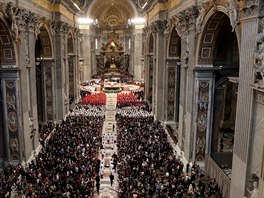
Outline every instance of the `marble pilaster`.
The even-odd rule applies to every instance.
[[[66,82],[65,75],[66,60],[65,37],[67,26],[68,25],[63,22],[59,21],[53,21],[52,23],[52,27],[54,31],[54,47],[56,56],[55,57],[55,66],[54,70],[55,76],[55,91],[56,89],[55,96],[55,101],[56,107],[55,120],[59,121],[60,120],[64,119],[64,117],[67,112],[66,113],[67,105],[67,92],[65,89]]]
[[[81,35],[79,29],[75,28],[74,31],[74,35],[75,51],[75,62],[74,73],[75,79],[74,96],[74,101],[77,101],[79,99],[80,95],[79,83],[81,82],[80,79],[80,56],[81,58],[80,49],[80,39]]]
[[[235,129],[234,146],[233,154],[232,171],[232,175],[230,196],[231,198],[242,197],[244,196],[246,185],[246,178],[248,155],[249,143],[249,139],[251,135],[252,131],[250,130],[251,122],[251,117],[252,101],[253,95],[251,90],[250,85],[254,83],[254,57],[253,50],[256,46],[256,36],[251,35],[257,35],[259,26],[257,14],[258,6],[257,6],[246,1],[243,10],[243,18],[241,21],[242,30],[241,28],[241,45],[240,58],[239,81],[237,103],[237,108]]]
[[[54,78],[54,60],[52,59],[43,59],[42,64],[41,62],[43,69],[44,67],[43,76],[44,74],[44,79],[45,85],[44,83],[44,88],[45,114],[45,120],[48,121],[54,121],[55,116],[54,113],[56,110],[55,111],[54,100],[55,102],[54,93],[54,88],[55,90],[54,83],[55,79]]]
[[[23,156],[23,140],[21,124],[22,125],[20,118],[21,116],[21,108],[19,100],[20,96],[20,85],[19,68],[13,69],[1,69],[0,74],[1,84],[2,90],[2,94],[3,124],[4,122],[3,135],[4,139],[3,140],[5,148],[4,151],[6,152],[2,155],[5,157],[4,159],[7,163],[16,164],[22,160]]]
[[[151,26],[152,30],[155,35],[155,46],[156,53],[155,51],[156,57],[156,61],[154,66],[154,70],[153,91],[153,108],[156,119],[161,121],[165,121],[165,112],[164,114],[165,109],[164,105],[165,95],[165,82],[164,84],[165,78],[165,73],[166,69],[165,62],[165,51],[166,44],[165,46],[166,39],[164,33],[164,31],[166,27],[166,21],[160,20],[154,22]]]
[[[86,53],[92,51],[91,46],[91,40],[90,31],[85,29],[81,30],[82,37],[81,38],[81,56],[83,59],[82,64],[83,62],[83,80],[90,80],[92,75],[93,70],[95,70],[95,69],[92,65],[92,59],[91,61],[92,56],[90,55],[93,53]]]
[[[214,91],[214,86],[215,82],[214,75],[214,68],[209,68],[206,70],[203,68],[195,68],[195,82],[194,105],[195,103],[194,110],[195,114],[193,120],[194,118],[194,141],[193,160],[200,164],[204,165],[205,159],[205,154],[209,154],[210,150],[211,142],[211,132],[210,134],[212,123],[212,110]]]
[[[133,67],[134,71],[134,78],[135,80],[139,80],[143,79],[142,66],[141,60],[142,56],[142,29],[136,29],[134,35],[135,36],[134,43],[134,63]]]
[[[186,159],[192,160],[193,156],[194,141],[193,126],[193,101],[192,99],[194,94],[192,89],[194,82],[194,75],[193,70],[195,63],[195,47],[196,37],[195,32],[196,22],[195,18],[197,17],[199,12],[197,6],[193,6],[189,8],[180,12],[173,17],[171,22],[175,27],[178,34],[181,38],[181,44],[182,48],[181,53],[181,89],[179,105],[179,126],[178,130],[179,136],[179,144],[180,148],[184,151],[186,155]]]
[[[21,106],[21,114],[19,120],[21,120],[21,144],[22,156],[21,161],[25,161],[32,155],[39,144],[38,139],[38,123],[37,114],[38,116],[37,108],[36,81],[35,55],[35,45],[37,34],[38,21],[39,17],[38,15],[27,10],[25,9],[19,11],[17,17],[18,21],[19,35],[17,46],[20,53],[18,59],[19,57],[20,77],[20,89],[25,91],[21,91],[19,99]],[[35,128],[30,127],[29,120],[31,120]],[[34,45],[30,44],[34,42]],[[28,144],[25,142],[31,142]]]
[[[166,113],[165,120],[168,125],[169,124],[175,128],[178,124],[179,101],[179,94],[180,68],[180,60],[178,59],[167,59],[166,62],[166,78],[165,76],[166,82],[166,98],[164,102],[165,102],[165,115]]]

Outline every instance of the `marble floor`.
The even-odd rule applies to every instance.
[[[100,170],[101,179],[100,180],[100,187],[99,194],[97,193],[95,188],[95,190],[94,197],[99,198],[117,198],[118,196],[117,191],[118,193],[118,179],[117,181],[118,176],[116,172],[113,170],[113,166],[112,155],[117,152],[116,139],[116,122],[115,118],[116,110],[117,95],[114,93],[108,93],[106,97],[106,106],[105,119],[103,127],[102,136],[103,147],[100,151],[100,155],[99,157],[101,161]],[[110,177],[111,171],[114,176],[114,179],[113,184],[111,187]]]

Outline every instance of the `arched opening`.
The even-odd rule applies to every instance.
[[[19,99],[19,80],[20,76],[18,70],[13,68],[18,68],[16,60],[16,43],[18,36],[16,31],[11,30],[9,21],[0,13],[0,87],[0,127],[0,168],[4,166],[4,162],[11,163],[17,163],[21,158],[20,146],[19,137],[19,127],[21,122],[18,117],[20,112],[18,107]],[[13,145],[18,149],[10,149]]]
[[[151,107],[152,105],[153,88],[153,87],[154,67],[153,69],[154,65],[153,55],[154,49],[154,36],[151,34],[150,34],[148,47],[149,51],[148,55],[149,53],[148,66],[149,66],[148,71],[149,82],[148,89],[148,95],[147,99],[149,102]]]
[[[40,33],[37,38],[35,45],[35,64],[36,86],[37,109],[38,115],[38,122],[41,123],[48,121],[52,121],[53,119],[53,94],[52,65],[53,63],[51,58],[52,56],[52,52],[51,43],[48,31],[47,30],[43,25],[40,29]]]
[[[74,47],[72,34],[69,34],[68,37],[67,41],[68,57],[68,72],[69,78],[68,76],[69,82],[69,96],[68,94],[69,100],[69,105],[70,105],[74,102],[75,92],[75,82],[74,73],[75,75],[74,68]]]
[[[35,68],[36,74],[35,72],[36,78],[36,93],[37,103],[38,121],[39,123],[44,122],[45,103],[44,98],[43,91],[44,93],[43,75],[44,71],[43,70],[42,62],[43,56],[43,48],[40,39],[39,35],[38,37],[35,44],[35,56],[36,60],[35,64]]]
[[[168,57],[179,58],[180,58],[181,54],[181,39],[178,34],[176,30],[175,29],[174,27],[171,32],[170,40],[169,44],[169,48]]]
[[[175,28],[173,28],[170,36],[168,50],[168,59],[167,63],[168,69],[168,90],[167,105],[168,103],[167,112],[167,121],[175,121],[176,125],[176,128],[178,128],[179,118],[179,109],[180,89],[180,76],[181,68],[179,64],[181,59],[181,39],[178,34]]]
[[[213,14],[207,23],[204,31],[200,50],[199,63],[212,65],[214,69],[215,81],[213,93],[214,93],[213,99],[214,98],[212,119],[211,142],[210,150],[211,156],[218,165],[220,167],[226,172],[227,176],[230,176],[232,165],[232,158],[234,138],[235,129],[236,109],[238,89],[239,61],[239,53],[237,39],[235,32],[232,32],[232,28],[228,16],[218,11],[217,13]]]

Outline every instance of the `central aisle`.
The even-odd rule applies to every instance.
[[[115,118],[116,112],[117,94],[113,93],[107,93],[106,96],[106,106],[105,119],[103,127],[102,136],[102,141],[103,147],[100,151],[100,154],[99,159],[101,160],[100,171],[100,188],[99,195],[96,191],[95,193],[95,197],[102,198],[117,198],[118,196],[118,180],[117,182],[118,176],[115,170],[113,170],[113,160],[112,156],[117,153],[116,136],[116,122]],[[110,177],[111,171],[114,176],[114,180],[112,185],[111,187]]]

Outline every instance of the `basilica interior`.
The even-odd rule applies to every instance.
[[[23,197],[21,193],[31,191],[24,197],[134,197],[188,197],[259,198],[264,197],[264,11],[264,2],[260,0],[63,0],[8,0],[0,3],[0,192],[0,196]],[[81,159],[88,150],[91,158],[84,172],[104,172],[101,177],[96,177],[96,173],[85,181],[88,191],[78,189],[74,191],[71,183],[65,184],[70,189],[62,195],[56,194],[57,181],[61,176],[57,175],[53,185],[47,190],[51,176],[43,180],[45,190],[35,194],[15,178],[21,175],[31,179],[44,172],[39,166],[45,164],[43,154],[55,152],[48,142],[60,144],[55,138],[69,140],[74,137],[76,141],[70,146],[75,146],[80,141],[80,136],[84,139],[92,138],[88,146],[80,154]],[[149,145],[150,152],[157,149],[169,155],[168,159],[161,153],[155,160],[161,162],[149,167],[153,172],[144,169],[150,159],[143,154],[136,156],[130,154],[140,152],[144,144]],[[162,173],[164,166],[168,167],[175,163],[179,165],[175,168],[191,178],[185,190],[174,190],[177,180],[174,170]],[[144,185],[144,173],[161,179],[154,181],[156,188]],[[138,168],[142,171],[135,181],[139,183],[136,188],[125,179],[128,173],[135,177]],[[75,128],[79,132],[86,134],[85,125],[89,126],[87,135],[75,135],[69,128]],[[71,155],[70,164],[74,163],[76,174],[83,168],[77,166]],[[128,143],[138,145],[141,140],[143,145],[125,150]],[[194,194],[203,192],[203,180],[211,180],[205,184],[207,194]],[[199,181],[194,182],[192,175],[199,174]],[[110,178],[111,184],[104,180],[104,175]],[[160,140],[161,146],[156,145],[155,137]],[[134,161],[143,164],[133,168]],[[60,151],[61,156],[70,148]],[[90,168],[97,163],[96,158],[99,162],[98,167]],[[34,168],[38,170],[35,176],[32,172]],[[148,130],[143,126],[150,123]],[[37,183],[42,183],[39,176]],[[153,134],[146,134],[153,130]],[[63,160],[56,162],[63,164]]]

